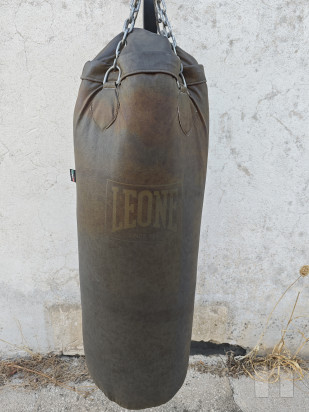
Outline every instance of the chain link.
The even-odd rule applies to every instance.
[[[160,31],[160,34],[168,38],[168,39],[171,38],[172,42],[172,46],[175,53],[176,54],[177,54],[176,47],[177,47],[177,43],[174,35],[172,29],[171,25],[167,16],[167,10],[166,5],[164,0],[155,0],[155,4],[157,19],[158,27]],[[162,25],[162,28],[159,26]]]
[[[103,84],[105,84],[111,71],[118,70],[119,74],[117,79],[116,84],[119,84],[121,76],[121,70],[117,63],[120,54],[126,43],[127,38],[129,34],[133,31],[135,24],[136,19],[141,5],[141,0],[130,0],[130,16],[125,21],[123,29],[123,36],[116,47],[115,58],[111,67],[107,71],[104,77]]]
[[[140,8],[141,4],[141,0],[130,0],[130,14],[129,18],[125,20],[123,31],[123,36],[116,47],[115,58],[111,67],[107,71],[104,77],[103,84],[107,82],[110,72],[113,71],[118,70],[119,74],[116,83],[117,86],[120,82],[121,76],[121,70],[117,63],[120,54],[122,50],[126,44],[127,37],[133,30],[135,26],[136,19],[138,15]],[[167,10],[165,0],[154,0],[158,29],[161,35],[166,37],[171,40],[171,45],[174,52],[177,56],[177,44],[176,39],[173,33],[171,25],[167,16]],[[183,74],[183,65],[181,62],[180,70],[179,74],[182,80],[185,87],[187,87],[186,81]],[[177,82],[179,87],[180,87],[179,81]]]
[[[178,57],[177,50],[177,44],[175,36],[174,36],[172,28],[167,15],[167,10],[165,0],[155,0],[155,5],[157,21],[158,28],[160,32],[160,34],[168,38],[169,39],[171,39],[171,44],[174,52]],[[180,73],[179,74],[183,82],[183,85],[187,88],[186,80],[185,79],[183,73],[183,65],[182,62],[180,68]],[[180,86],[179,83],[178,81],[178,86]],[[162,24],[162,29],[161,27]]]

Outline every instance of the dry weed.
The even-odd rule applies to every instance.
[[[236,356],[232,353],[228,354],[227,366],[231,375],[236,376],[243,374],[247,375],[256,380],[272,383],[276,382],[281,378],[296,381],[303,380],[309,374],[309,361],[302,358],[299,354],[309,341],[309,338],[304,331],[297,330],[301,336],[301,342],[297,349],[293,352],[289,350],[285,338],[289,327],[296,318],[294,315],[299,298],[301,292],[298,293],[290,316],[286,326],[281,335],[280,339],[273,349],[271,353],[264,355],[260,354],[261,344],[273,313],[282,299],[286,294],[300,279],[309,275],[309,266],[307,265],[300,268],[300,275],[285,291],[277,302],[267,319],[265,326],[256,345],[249,353],[244,356]]]
[[[71,357],[60,356],[52,353],[44,356],[33,352],[27,348],[23,348],[28,353],[28,357],[0,360],[0,386],[12,382],[17,386],[21,386],[25,388],[36,389],[52,384],[74,391],[86,397],[97,388],[93,385],[89,386],[79,385],[77,389],[76,385],[89,381],[91,379],[89,375],[84,357],[75,357],[73,361]]]

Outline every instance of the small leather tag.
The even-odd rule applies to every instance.
[[[113,83],[113,87],[109,87],[110,83],[106,83],[101,91],[96,95],[91,104],[91,109],[93,120],[102,131],[108,128],[113,124],[116,119],[118,114],[119,102],[116,88],[115,87],[115,83]]]
[[[181,90],[179,91],[178,100],[178,115],[179,121],[181,128],[185,135],[189,136],[193,126],[193,122],[197,111],[189,96],[189,95],[186,90]]]
[[[72,169],[70,169],[70,177],[72,182],[76,182],[76,170]]]

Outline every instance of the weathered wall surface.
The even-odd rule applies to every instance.
[[[211,115],[209,163],[199,258],[195,319],[193,338],[253,346],[274,304],[284,290],[298,275],[298,269],[309,261],[308,216],[309,154],[308,127],[308,20],[309,6],[307,0],[227,1],[202,1],[168,0],[168,10],[179,44],[194,55],[204,64],[208,80]],[[75,353],[82,351],[75,209],[75,185],[69,181],[69,168],[74,167],[72,133],[72,115],[83,64],[95,56],[106,43],[119,32],[128,13],[128,1],[81,1],[0,0],[0,102],[0,171],[1,177],[0,196],[0,338],[17,345],[27,345],[42,352],[53,350]],[[309,278],[300,281],[287,295],[276,311],[265,341],[267,347],[275,343],[294,302],[298,290],[302,290],[297,310],[299,314],[308,314]],[[1,343],[0,353],[11,354],[17,348]],[[290,335],[294,346],[300,341],[296,330]],[[297,326],[304,328],[299,318]]]

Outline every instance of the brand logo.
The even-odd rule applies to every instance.
[[[124,184],[108,180],[107,183],[107,203],[106,224],[109,234],[123,238],[153,240],[160,239],[163,233],[177,233],[180,223],[181,195],[182,195],[181,184],[177,183],[169,185],[155,186],[137,186]]]

